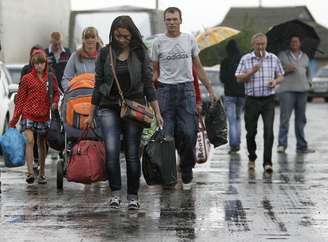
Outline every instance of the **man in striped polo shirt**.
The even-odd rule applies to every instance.
[[[276,55],[266,52],[267,38],[265,34],[261,33],[256,33],[251,40],[251,44],[254,51],[243,56],[235,73],[237,80],[241,82],[245,83],[245,93],[246,97],[245,108],[245,123],[247,134],[246,134],[249,163],[248,165],[250,170],[255,170],[255,161],[257,157],[256,152],[256,144],[255,139],[257,132],[257,125],[260,114],[263,120],[264,136],[264,144],[263,163],[264,171],[268,173],[272,173],[272,149],[274,137],[273,131],[274,113],[274,102],[275,88],[283,79],[284,71],[280,61]]]

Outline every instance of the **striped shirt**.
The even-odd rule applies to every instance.
[[[256,56],[254,51],[247,54],[242,57],[235,73],[236,76],[247,73],[249,71],[257,64],[261,64],[261,68],[255,74],[251,76],[249,81],[245,82],[245,96],[251,96],[260,97],[274,95],[275,93],[275,89],[269,87],[269,81],[275,79],[279,76],[284,76],[284,71],[282,67],[281,63],[278,57],[272,53],[266,52],[263,58],[260,58]]]

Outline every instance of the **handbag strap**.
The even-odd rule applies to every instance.
[[[200,124],[201,131],[206,130],[206,128],[203,120],[201,116],[202,115],[198,115],[199,124]]]
[[[78,140],[78,143],[82,140],[86,139],[87,135],[88,135],[89,131],[93,132],[93,134],[94,134],[96,138],[101,139],[101,137],[99,136],[94,128],[89,128],[91,127],[83,129],[80,136]]]
[[[113,76],[118,89],[119,94],[122,100],[123,103],[125,100],[123,93],[118,80],[115,69],[112,53],[112,48],[110,44],[109,47],[109,57],[110,63],[112,70]]]

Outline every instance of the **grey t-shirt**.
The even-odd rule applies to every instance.
[[[152,60],[159,63],[159,67],[160,71],[159,80],[161,83],[172,84],[191,82],[193,81],[192,70],[192,58],[198,56],[199,50],[195,39],[192,35],[185,33],[181,33],[178,37],[172,38],[173,37],[168,37],[164,34],[159,35],[154,41],[152,48]]]
[[[284,92],[288,91],[293,92],[304,92],[308,90],[309,90],[310,86],[309,85],[309,81],[307,76],[307,72],[309,68],[309,59],[307,55],[303,52],[302,51],[298,58],[292,55],[291,50],[287,50],[280,53],[279,54],[279,58],[281,61],[283,67],[285,68],[288,64],[293,64],[296,68],[296,70],[285,75],[284,79],[279,86],[277,90],[277,92]]]

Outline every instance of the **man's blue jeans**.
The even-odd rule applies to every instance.
[[[140,180],[141,170],[139,155],[139,149],[143,127],[138,123],[130,119],[122,120],[120,117],[118,105],[117,108],[102,108],[97,111],[97,115],[101,128],[106,150],[106,166],[109,178],[109,184],[113,194],[119,195],[121,188],[121,179],[120,156],[120,144],[121,146],[120,138],[121,132],[123,135],[123,142],[126,161],[127,183],[128,200],[133,199],[138,199],[138,193]]]
[[[198,126],[196,112],[196,102],[193,82],[187,82],[189,83],[173,84],[166,84],[160,83],[157,90],[157,96],[162,116],[164,120],[164,134],[175,138],[175,144],[180,157],[180,168],[182,173],[189,173],[194,166],[195,158],[195,147],[196,143]]]
[[[242,97],[224,96],[223,99],[227,117],[228,118],[229,128],[229,144],[231,148],[235,148],[239,149],[240,148],[241,138],[241,114],[243,110],[245,101],[245,99],[246,98]]]
[[[307,92],[283,92],[279,94],[280,108],[280,116],[279,135],[278,146],[282,146],[286,149],[288,144],[288,139],[289,123],[290,117],[294,109],[295,121],[295,126],[296,146],[297,150],[302,150],[307,149],[307,143],[305,139],[304,130],[306,123],[306,114]]]

